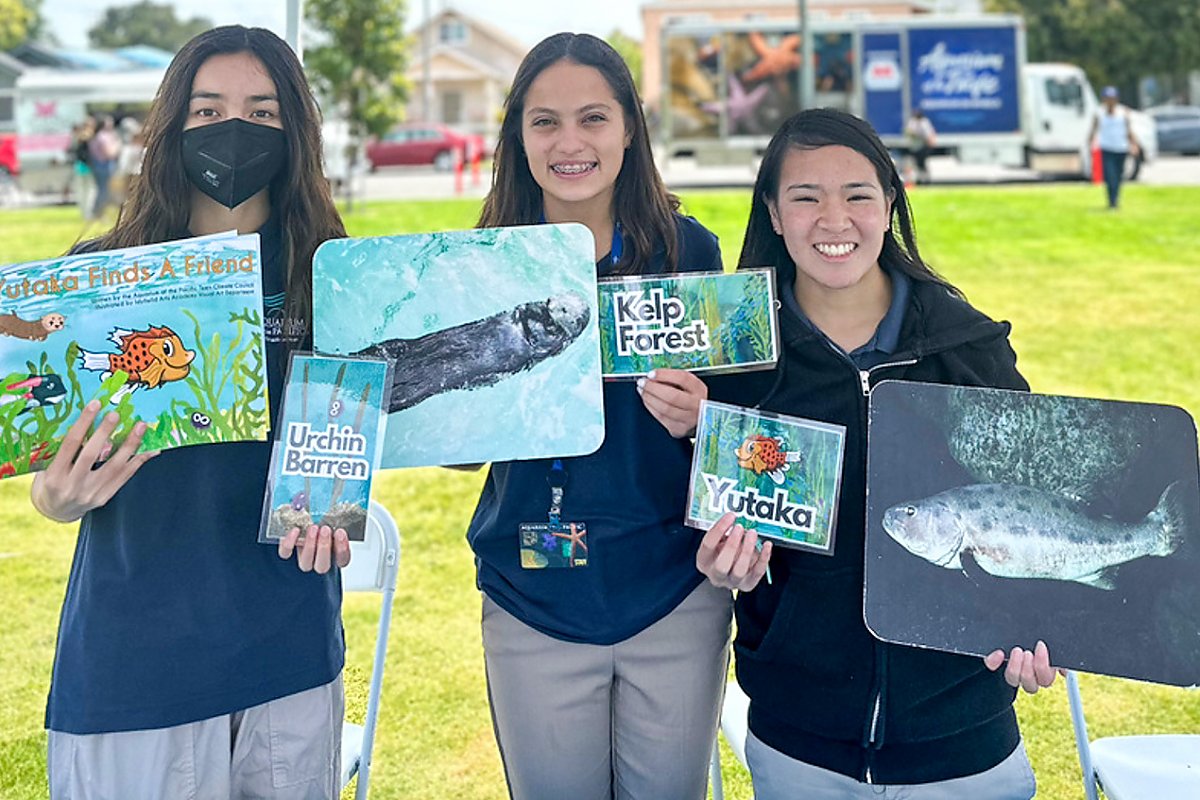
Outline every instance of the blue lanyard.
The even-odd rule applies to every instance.
[[[610,263],[614,266],[618,264],[623,254],[623,229],[620,221],[615,221],[612,239],[610,247]],[[539,224],[546,224],[546,219],[543,211],[539,216]]]

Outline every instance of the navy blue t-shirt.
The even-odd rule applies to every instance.
[[[546,522],[551,499],[547,478],[553,459],[492,463],[467,535],[476,556],[478,585],[493,601],[527,625],[561,640],[606,645],[630,638],[672,611],[704,578],[695,568],[695,554],[703,532],[683,526],[692,449],[689,439],[673,439],[644,406],[633,381],[604,383],[605,441],[595,454],[561,460],[568,475],[561,515],[562,522],[583,522],[587,524],[588,562],[587,567],[522,569],[519,554],[519,525]],[[721,261],[717,238],[692,218],[676,216],[679,250],[677,271],[720,271]],[[664,253],[658,253],[645,274],[666,272]],[[601,275],[612,268],[604,261]]]
[[[280,560],[275,547],[257,543],[271,443],[245,442],[187,447],[164,452],[146,463],[107,504],[83,517],[62,610],[45,726],[56,731],[87,734],[168,727],[229,713],[333,681],[343,667],[344,647],[340,616],[341,584],[336,568],[324,576],[300,571],[294,560]],[[267,360],[270,398],[280,398],[288,351],[299,343],[296,322],[285,318],[282,303],[285,272],[280,256],[280,231],[270,222],[260,233],[266,317]]]

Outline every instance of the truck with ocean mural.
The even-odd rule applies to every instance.
[[[779,124],[800,109],[802,96],[809,96],[811,106],[840,108],[868,119],[899,160],[908,153],[905,124],[918,108],[936,130],[935,154],[952,155],[963,163],[1027,168],[1046,175],[1091,175],[1088,135],[1099,104],[1084,70],[1072,64],[1032,64],[1026,62],[1024,21],[1018,15],[924,15],[886,19],[824,19],[813,21],[806,38],[795,21],[682,22],[666,25],[661,38],[663,71],[660,107],[656,109],[659,151],[667,158],[692,157],[700,164],[743,164],[760,155]],[[1153,119],[1134,111],[1130,117],[1143,148],[1141,160],[1129,159],[1131,173],[1158,154]],[[804,51],[811,51],[810,85],[801,92],[800,68]]]

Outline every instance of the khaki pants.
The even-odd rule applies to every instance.
[[[608,646],[564,642],[531,629],[484,596],[482,621],[489,695],[495,730],[512,798],[526,800],[703,800],[726,674],[732,603],[731,594],[704,581],[667,616],[628,640]]]
[[[342,680],[340,676],[331,683],[227,715],[163,729],[84,735],[49,731],[48,770],[51,800],[228,800],[246,798],[281,800],[336,800],[340,790],[340,752],[344,705]]]

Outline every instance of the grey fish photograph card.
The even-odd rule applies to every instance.
[[[393,365],[393,383],[384,407],[389,415],[381,467],[397,468],[583,455],[596,451],[604,440],[604,419],[597,316],[597,282],[593,236],[585,226],[574,223],[331,240],[318,247],[313,263],[314,350],[324,353],[383,358]]]
[[[833,552],[846,430],[841,426],[702,400],[696,436],[685,524],[707,531],[724,513],[733,512],[740,524],[777,543],[830,556]]]
[[[275,542],[297,527],[303,534],[311,524],[344,529],[352,541],[364,540],[372,477],[378,468],[387,417],[381,408],[390,386],[390,364],[380,359],[330,357],[292,352],[276,431],[259,538],[260,542]]]
[[[604,278],[599,283],[600,328],[602,368],[605,377],[637,377],[659,368],[673,368],[711,374],[770,368],[777,360],[777,320],[773,269],[767,268],[725,273],[686,273]]]
[[[140,420],[148,425],[140,448],[143,452],[230,441],[267,440],[269,430],[260,248],[259,235],[228,233],[122,249],[81,253],[0,268],[0,479],[47,468],[68,430],[93,398],[118,415],[120,421],[111,439],[120,445]]]
[[[1174,406],[885,380],[872,390],[869,409],[865,610],[868,628],[885,641],[974,655],[1046,641],[1054,666],[1175,685],[1200,684],[1200,470],[1195,422],[1185,410]]]

